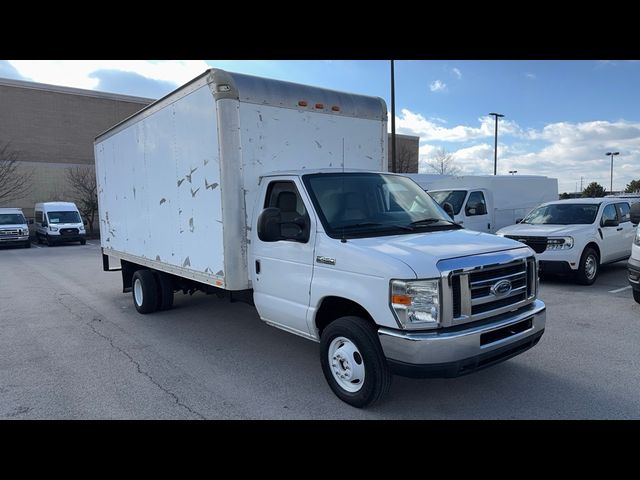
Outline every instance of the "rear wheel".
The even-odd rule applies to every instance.
[[[640,303],[640,290],[633,290],[633,296],[634,300],[638,303]]]
[[[596,251],[592,248],[586,248],[581,256],[580,265],[576,275],[576,280],[579,284],[590,285],[594,283],[599,272],[599,257]]]
[[[173,285],[170,276],[161,272],[155,272],[155,275],[158,288],[158,303],[157,310],[167,310],[173,307],[174,296]]]
[[[142,314],[151,313],[157,310],[158,302],[158,288],[155,276],[150,270],[138,270],[133,274],[132,281],[132,295],[134,304],[137,311]]]
[[[373,404],[381,398],[388,392],[392,377],[378,339],[377,333],[372,325],[362,318],[349,316],[340,318],[331,323],[322,333],[320,345],[321,363],[324,375],[334,393],[343,401],[355,407],[361,408]]]

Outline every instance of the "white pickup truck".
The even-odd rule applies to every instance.
[[[599,265],[620,261],[630,257],[636,227],[631,223],[629,202],[613,198],[582,198],[544,203],[532,211],[518,224],[497,231],[497,235],[517,240],[529,246],[535,251],[539,261],[541,274],[548,273],[573,274],[578,283],[589,285],[594,283],[599,272]]]
[[[508,239],[462,229],[412,179],[384,172],[387,168],[387,114],[384,100],[212,69],[99,136],[94,142],[104,269],[110,270],[110,258],[119,258],[124,291],[131,292],[135,307],[141,314],[172,308],[174,291],[215,293],[239,299],[248,298],[266,323],[320,344],[320,363],[329,386],[340,399],[358,408],[380,399],[389,388],[392,372],[416,376],[458,376],[504,361],[534,346],[544,333],[546,314],[544,303],[537,299],[538,279],[535,255],[529,247]]]

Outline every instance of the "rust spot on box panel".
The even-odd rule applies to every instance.
[[[191,188],[191,193],[192,197],[195,197],[200,188],[199,186],[195,191],[192,189]]]
[[[184,267],[191,266],[190,261],[190,259],[188,255],[184,261],[182,266]]]
[[[161,205],[166,202],[166,199],[164,198],[162,198],[159,203]]]
[[[177,186],[180,187],[182,183],[183,183],[185,179],[184,178],[177,181]]]

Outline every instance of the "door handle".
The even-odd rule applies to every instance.
[[[256,274],[260,274],[260,269],[261,265],[260,264],[260,260],[256,260],[255,263],[255,268]]]
[[[615,230],[619,231],[623,230],[623,227],[620,227]]]

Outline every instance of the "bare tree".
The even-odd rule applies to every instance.
[[[19,155],[17,151],[13,150],[8,142],[0,145],[0,202],[5,203],[23,198],[29,194],[31,190],[31,182],[34,171],[24,171],[20,174],[19,167]]]
[[[414,157],[412,154],[412,150],[403,144],[399,146],[399,151],[397,152],[396,163],[396,173],[417,173],[417,158],[414,162]]]
[[[426,162],[428,168],[434,173],[442,175],[457,175],[462,171],[455,164],[455,158],[443,148],[436,150],[433,157]]]
[[[69,195],[74,201],[83,217],[87,220],[90,233],[94,234],[94,222],[98,209],[97,188],[94,167],[86,166],[88,167],[70,167],[66,169],[66,177],[71,191]]]

